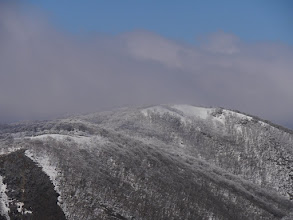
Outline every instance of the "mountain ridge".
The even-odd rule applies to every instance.
[[[159,105],[134,108],[125,108],[113,111],[76,116],[51,121],[14,124],[0,129],[0,137],[1,154],[6,155],[13,151],[24,150],[26,156],[36,163],[48,176],[60,196],[58,202],[67,219],[248,219],[280,219],[292,212],[293,206],[291,201],[293,193],[293,163],[293,138],[292,133],[280,129],[254,117],[222,108],[205,108],[186,105]],[[77,204],[80,209],[80,213],[73,209]],[[247,208],[243,210],[242,205],[246,204]],[[5,174],[3,180],[5,185]]]

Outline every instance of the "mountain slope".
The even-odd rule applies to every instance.
[[[59,193],[58,203],[67,219],[282,219],[292,211],[293,205],[291,201],[293,194],[293,165],[293,136],[291,132],[277,127],[251,116],[228,110],[213,108],[202,108],[185,105],[163,105],[137,108],[123,109],[50,121],[25,123],[3,126],[0,131],[1,139],[1,162],[6,163],[6,157],[15,154],[23,155],[28,160],[42,168],[45,175],[42,179],[50,178],[56,192],[47,191],[49,195]],[[4,219],[12,216],[12,204],[9,200],[13,195],[10,175],[0,163],[2,183],[1,194],[1,214]],[[28,202],[17,199],[27,207]],[[30,219],[38,219],[32,214]]]

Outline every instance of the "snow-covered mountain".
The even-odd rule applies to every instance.
[[[77,116],[51,121],[21,123],[0,126],[0,219],[68,219],[72,220],[95,219],[251,219],[293,219],[293,132],[264,120],[237,112],[220,108],[205,108],[186,105],[162,105],[121,109],[114,111]]]

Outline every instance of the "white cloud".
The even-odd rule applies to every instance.
[[[135,31],[116,36],[106,36],[96,35],[88,36],[83,40],[67,33],[62,33],[53,28],[42,16],[23,14],[14,7],[1,7],[0,20],[0,70],[1,74],[0,89],[0,118],[17,118],[42,117],[67,112],[92,111],[130,104],[169,103],[180,103],[214,105],[237,109],[261,116],[281,123],[292,120],[293,98],[292,100],[293,88],[291,84],[293,80],[293,48],[288,46],[270,43],[246,43],[237,37],[228,33],[220,32],[207,36],[200,46],[183,44],[146,31]]]
[[[219,31],[219,32],[203,37],[202,42],[202,48],[212,53],[227,54],[229,55],[234,54],[240,52],[240,48],[238,46],[239,42],[240,44],[240,40],[237,36],[223,32],[224,31]]]

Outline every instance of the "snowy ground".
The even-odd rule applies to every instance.
[[[6,184],[3,183],[3,178],[4,177],[0,176],[0,211],[1,215],[6,217],[7,220],[10,220],[9,214],[8,214],[10,210],[9,207],[9,201],[10,201],[6,193],[6,188],[7,188]]]

